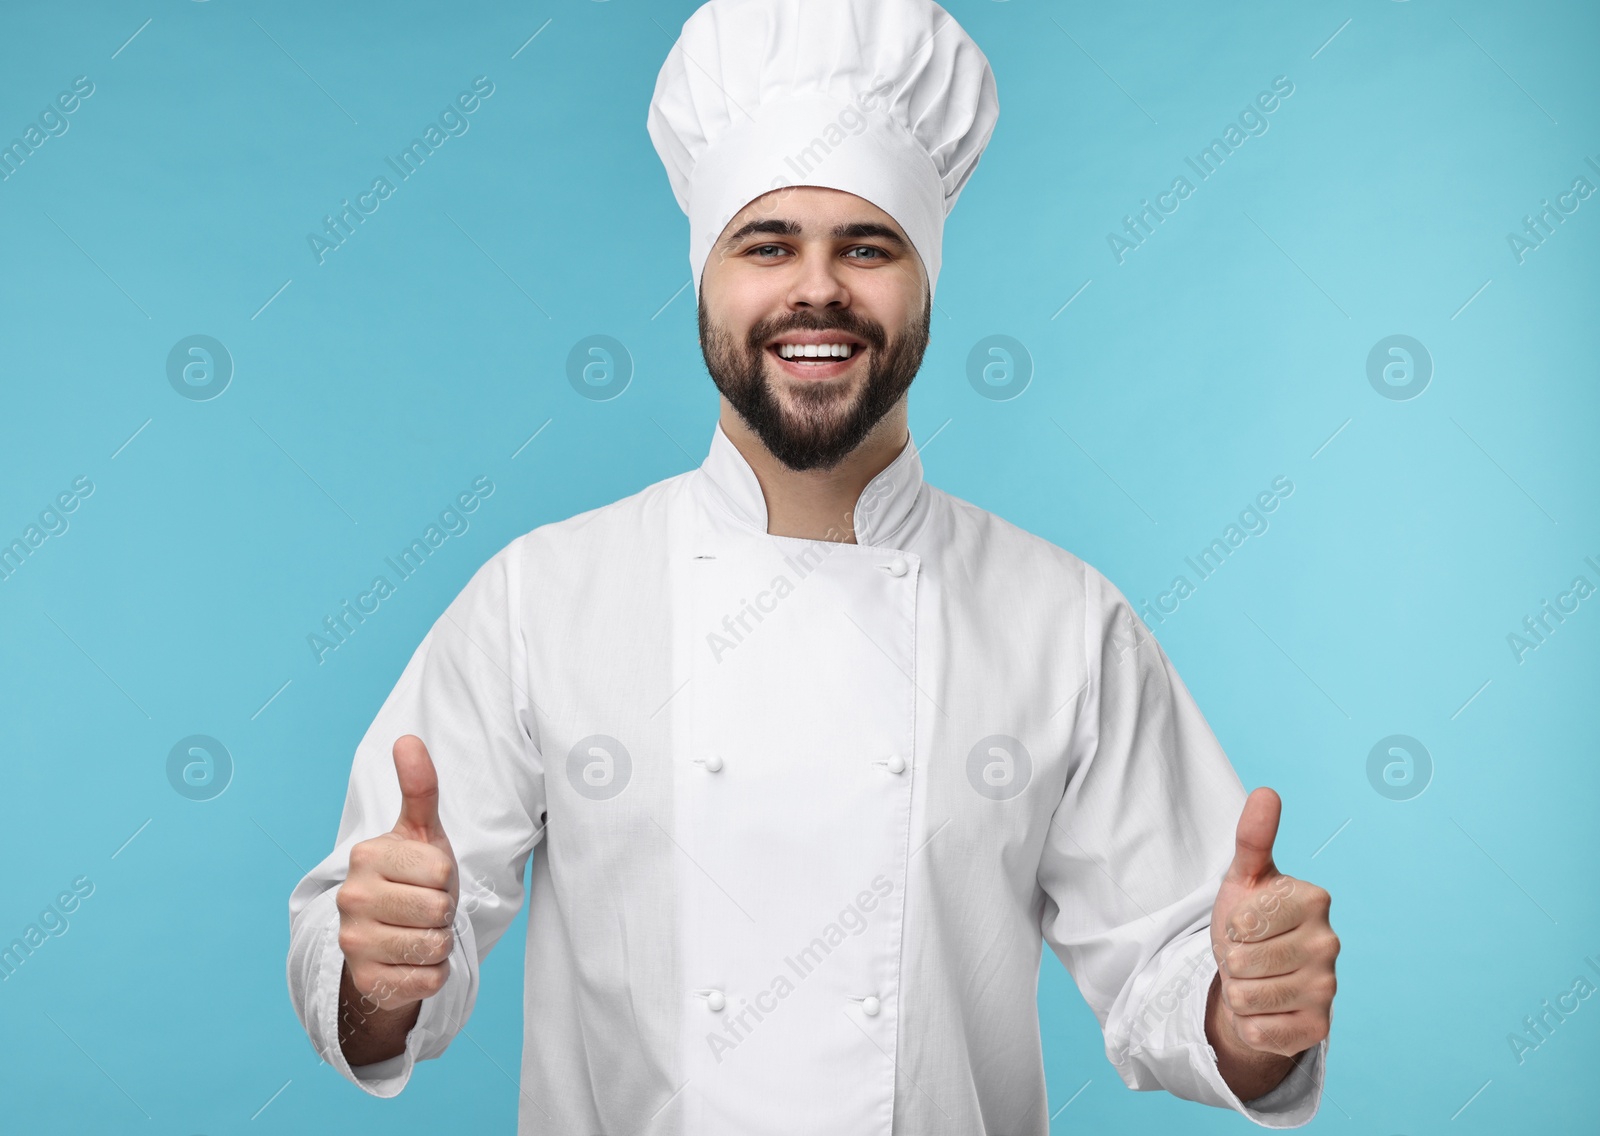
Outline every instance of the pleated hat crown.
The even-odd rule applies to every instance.
[[[647,129],[690,226],[690,265],[697,296],[704,264],[727,223],[755,198],[786,185],[820,186],[850,192],[877,205],[902,227],[923,261],[931,294],[938,276],[943,223],[976,166],[998,118],[997,92],[988,59],[954,19],[933,0],[710,0],[691,15],[659,72],[648,114]]]

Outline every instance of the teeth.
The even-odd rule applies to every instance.
[[[846,343],[838,344],[780,344],[777,349],[780,357],[787,359],[800,358],[827,357],[848,358],[853,352],[854,345]]]

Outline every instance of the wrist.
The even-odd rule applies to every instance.
[[[376,999],[358,992],[346,964],[341,969],[337,1031],[339,1048],[352,1067],[368,1065],[394,1057],[404,1051],[406,1038],[420,1017],[421,1000],[401,1006],[384,1009],[378,1007]]]

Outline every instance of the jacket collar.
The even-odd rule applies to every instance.
[[[923,469],[914,439],[909,439],[898,455],[865,486],[854,508],[853,521],[856,544],[864,546],[892,546],[893,539],[909,517],[923,486]],[[756,473],[717,422],[708,453],[699,470],[699,483],[736,521],[766,534],[768,522],[765,500]]]

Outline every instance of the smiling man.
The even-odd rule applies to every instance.
[[[372,1095],[393,1096],[458,1034],[477,1000],[480,964],[518,912],[531,855],[519,1128],[521,1135],[784,1136],[814,1133],[1044,1136],[1050,1126],[1039,1034],[1036,978],[1045,944],[1062,961],[1100,1024],[1108,1057],[1125,1084],[1237,1111],[1267,1128],[1304,1125],[1320,1104],[1338,948],[1326,891],[1278,871],[1271,856],[1282,804],[1269,788],[1248,795],[1164,651],[1112,583],[1077,557],[927,483],[907,425],[907,395],[927,347],[944,220],[990,137],[999,108],[987,60],[957,24],[930,0],[713,0],[688,20],[658,79],[648,127],[689,223],[702,350],[722,404],[704,463],[623,500],[519,536],[480,569],[423,640],[357,748],[335,848],[292,893],[289,983],[296,1011],[322,1057]]]
[[[907,395],[929,340],[931,304],[926,275],[912,245],[893,218],[868,201],[841,190],[807,186],[764,193],[730,222],[704,272],[699,305],[699,333],[708,371],[722,395],[721,429],[757,471],[768,499],[769,531],[830,540],[851,539],[851,519],[863,487],[907,446]]]

